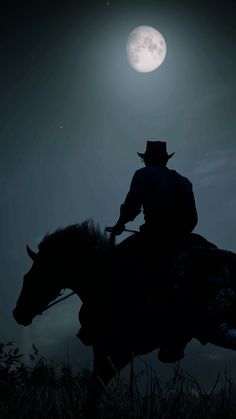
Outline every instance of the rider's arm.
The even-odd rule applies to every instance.
[[[121,224],[125,224],[130,221],[133,221],[136,216],[140,214],[142,205],[143,187],[143,179],[141,174],[140,171],[136,171],[132,179],[129,191],[127,195],[123,204],[121,205],[120,210],[120,214],[119,221],[117,221]]]

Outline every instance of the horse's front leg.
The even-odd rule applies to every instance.
[[[122,348],[118,348],[109,350],[106,350],[103,345],[98,344],[93,346],[93,350],[94,356],[92,376],[88,391],[88,398],[86,404],[86,412],[85,412],[88,417],[95,417],[96,415],[100,397],[103,391],[106,391],[107,386],[114,376],[121,371],[121,369],[127,365],[131,360],[132,356],[131,352]]]
[[[101,388],[105,389],[108,384],[116,374],[120,372],[122,368],[123,368],[131,361],[132,357],[132,352],[119,346],[114,349],[107,349],[103,346],[97,345],[93,347],[94,356],[93,371],[93,376],[100,384]]]

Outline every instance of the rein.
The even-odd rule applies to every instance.
[[[41,311],[44,312],[55,305],[61,302],[75,294],[77,293],[73,291],[74,292],[72,292],[65,296],[61,298],[60,298],[54,302],[50,303],[44,310]],[[139,232],[135,230],[125,229],[124,230],[125,232],[136,233],[138,233]],[[112,233],[112,227],[107,227],[105,230],[108,232]]]
[[[140,231],[136,230],[128,229],[124,229],[125,232],[138,233],[140,233]]]
[[[139,231],[130,229],[126,229],[126,228],[122,231],[126,232],[135,233],[139,233]],[[106,227],[105,230],[106,231],[110,233],[112,233],[112,231],[113,227]]]
[[[43,311],[43,312],[47,310],[53,306],[66,299],[70,297],[75,294],[77,293],[73,291],[74,292],[72,292],[65,296],[57,300],[58,301],[53,302],[46,307]]]

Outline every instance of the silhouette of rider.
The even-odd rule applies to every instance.
[[[114,285],[115,293],[115,299],[111,298],[112,304],[116,301],[123,301],[122,311],[126,317],[127,312],[123,294],[127,295],[126,299],[132,298],[132,304],[138,300],[138,307],[148,308],[151,303],[145,304],[145,287],[149,298],[151,294],[149,285],[156,281],[157,275],[151,271],[138,271],[139,279],[143,277],[145,282],[144,288],[141,281],[136,280],[137,269],[133,272],[131,266],[131,274],[127,282],[128,275],[123,276],[123,270],[122,253],[126,264],[127,254],[132,259],[130,252],[135,244],[142,242],[140,256],[137,263],[137,254],[135,255],[134,262],[142,265],[143,261],[146,270],[145,252],[148,257],[154,248],[155,265],[161,265],[166,254],[170,253],[172,259],[171,249],[180,252],[182,243],[185,250],[192,246],[216,248],[216,246],[197,234],[191,234],[197,223],[198,219],[194,196],[191,182],[185,177],[167,167],[168,160],[172,157],[174,153],[168,155],[165,141],[147,141],[145,153],[138,153],[145,166],[135,172],[128,193],[124,202],[121,206],[119,219],[112,229],[113,236],[119,235],[124,231],[126,223],[134,220],[137,215],[143,210],[145,223],[140,227],[141,234],[135,234],[117,245],[115,249],[121,250],[116,267],[118,282],[118,287]],[[192,321],[193,317],[189,314],[189,323],[185,321],[186,312],[192,314],[199,305],[198,293],[194,294],[195,286],[190,283],[190,298],[188,303],[188,293],[184,293],[179,305],[173,307],[167,290],[168,303],[167,308],[167,319],[171,321],[164,324],[171,328],[167,332],[165,346],[160,348],[158,358],[163,362],[174,362],[184,358],[184,348],[192,337]],[[78,335],[84,344],[92,344],[96,330],[94,316],[90,316],[90,308],[84,303],[80,312],[81,328]],[[212,332],[212,341],[216,341],[219,346],[225,346],[225,341],[236,339],[236,329],[229,329],[224,324],[219,327],[216,323],[216,328]],[[112,326],[113,316],[107,316],[106,312],[111,312],[114,307],[109,311],[104,303],[104,322],[106,331],[106,323],[108,318],[109,330]],[[156,317],[151,323],[151,328],[155,327]],[[144,313],[144,328],[146,328],[146,318]],[[98,315],[99,325],[103,324]],[[137,323],[131,321],[132,328]],[[135,298],[132,292],[135,287]],[[119,307],[116,307],[115,311],[119,312]],[[136,298],[141,294],[141,300]],[[142,287],[136,292],[138,286]],[[153,273],[151,279],[149,273]],[[126,265],[125,270],[130,268]],[[125,283],[121,284],[123,278]],[[101,312],[100,308],[96,313]],[[111,262],[111,267],[115,265]],[[154,294],[154,304],[156,303]],[[132,313],[128,313],[129,318]],[[128,331],[132,330],[128,327]]]
[[[133,221],[143,208],[144,219],[144,223],[140,228],[141,236],[147,238],[146,243],[151,243],[155,240],[155,245],[162,249],[167,245],[167,249],[173,248],[184,238],[190,234],[197,224],[198,219],[194,196],[191,182],[185,177],[167,167],[168,161],[175,153],[167,154],[166,141],[147,141],[145,153],[138,153],[144,163],[145,167],[140,169],[135,172],[131,182],[130,188],[124,202],[121,206],[119,219],[112,229],[113,236],[120,235],[125,229],[125,223]],[[184,357],[183,349],[186,345],[186,341],[180,339],[180,344],[175,345],[171,343],[167,348],[161,348],[158,355],[159,359],[164,362],[174,362]],[[136,240],[137,235],[133,235],[120,244],[125,245],[132,239]]]
[[[145,223],[140,227],[140,231],[149,235],[158,237],[162,239],[171,236],[178,236],[192,232],[197,224],[198,219],[193,191],[191,182],[187,178],[182,176],[174,170],[170,170],[167,166],[167,162],[175,153],[168,154],[166,148],[166,142],[162,141],[147,141],[145,153],[138,153],[144,163],[145,167],[140,169],[135,172],[131,182],[130,189],[123,204],[121,205],[119,219],[112,229],[113,236],[119,235],[124,231],[126,223],[134,220],[137,215],[143,210]]]

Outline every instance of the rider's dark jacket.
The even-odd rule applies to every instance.
[[[124,224],[132,220],[143,210],[146,230],[155,231],[166,233],[187,233],[192,231],[196,226],[198,219],[194,196],[191,182],[185,177],[173,170],[168,169],[166,166],[156,165],[150,165],[136,171],[133,177],[129,191],[124,202],[120,208],[120,215],[119,222]]]

